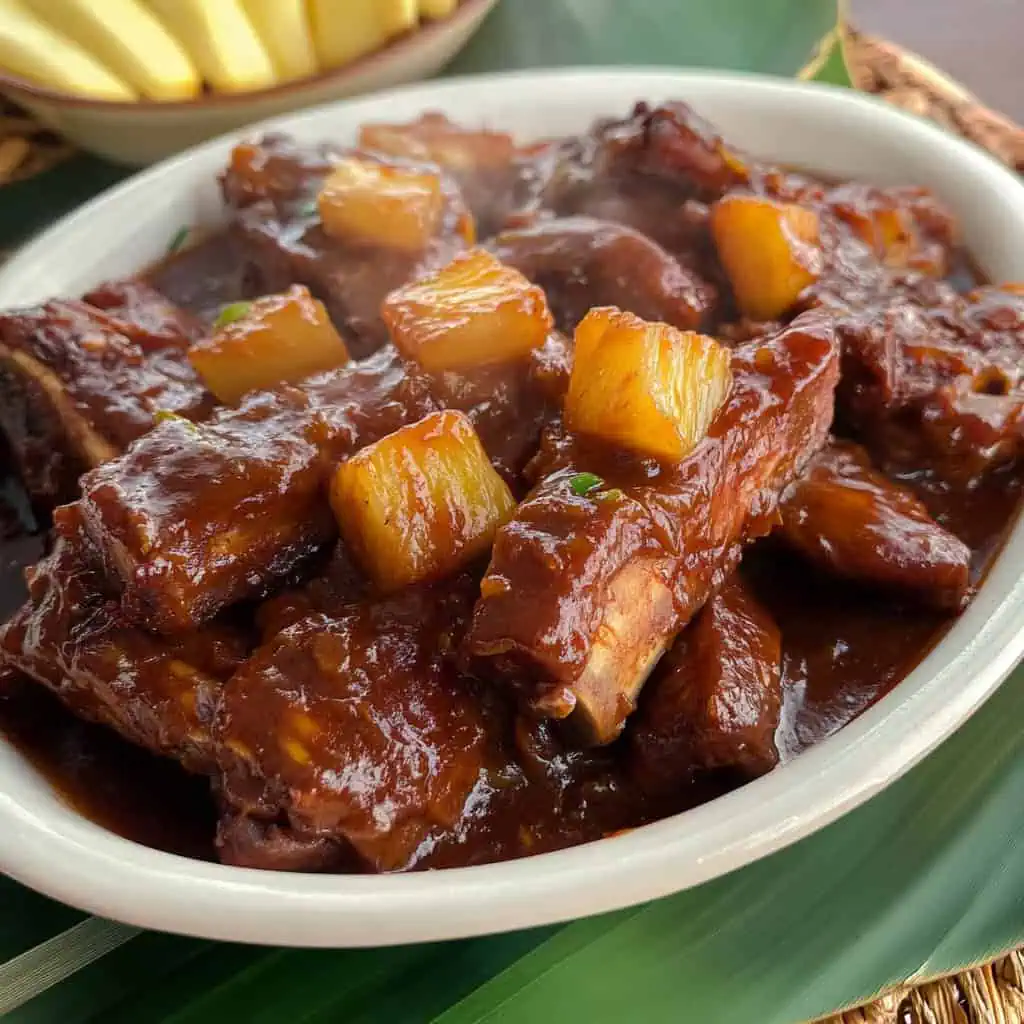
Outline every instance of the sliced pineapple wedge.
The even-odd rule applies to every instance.
[[[611,306],[592,309],[576,328],[574,362],[565,407],[566,424],[573,430],[644,455],[675,462],[686,456],[704,436],[731,388],[730,351],[712,338],[692,332],[684,332],[666,324],[649,322]]]
[[[204,78],[215,89],[225,92],[241,92],[269,87],[277,81],[271,59],[241,4],[241,0],[147,0],[148,5],[168,29],[188,50]]]
[[[338,0],[308,0],[314,43],[320,64],[327,69],[346,64],[381,48],[394,36],[410,30],[416,26],[418,18],[417,0],[347,0],[341,5]]]
[[[313,75],[319,70],[305,0],[243,0],[244,8],[272,60],[279,81],[287,81]]]
[[[135,90],[74,41],[52,28],[15,0],[0,0],[0,65],[29,80],[74,95],[110,101],[131,101],[138,98]]]
[[[393,591],[410,584],[443,577],[489,549],[497,529],[511,517],[515,502],[507,485],[495,471],[469,419],[461,412],[449,410],[435,413],[380,440],[352,456],[338,468],[331,485],[330,499],[342,536],[360,564],[381,591]]]
[[[376,0],[379,9],[386,36],[390,38],[412,30],[417,26],[419,17],[419,7],[418,0]]]
[[[423,18],[435,20],[447,17],[453,13],[458,6],[459,0],[419,0],[419,10],[420,14]]]
[[[250,391],[265,390],[283,383],[296,383],[316,373],[344,365],[349,359],[347,348],[331,322],[322,303],[313,299],[305,286],[294,285],[284,293],[265,296],[252,302],[234,303],[222,311],[211,337],[200,340],[189,350],[189,359],[209,390],[223,403],[233,404]]]
[[[202,83],[196,68],[183,48],[141,0],[64,0],[23,0],[26,6],[55,30],[71,37],[145,98],[169,101],[190,99],[199,93]]]
[[[443,268],[393,291],[383,303],[382,316],[399,351],[433,372],[521,360],[544,342],[553,323],[544,292],[515,269],[507,266],[486,250],[476,249],[459,256]]]

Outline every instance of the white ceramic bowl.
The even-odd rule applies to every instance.
[[[618,837],[566,851],[508,863],[402,876],[331,876],[272,873],[191,861],[133,844],[80,817],[14,749],[0,744],[0,866],[15,878],[60,900],[133,924],[221,939],[296,945],[361,946],[448,938],[537,925],[617,908],[693,886],[774,851],[825,825],[891,782],[961,724],[1000,683],[1024,651],[1024,529],[1019,524],[975,601],[932,652],[896,689],[847,728],[779,770],[705,806]],[[426,109],[441,109],[460,122],[506,127],[525,138],[578,131],[598,116],[624,113],[635,99],[686,98],[739,144],[763,156],[830,174],[929,185],[961,215],[967,244],[992,279],[1024,279],[1024,185],[986,155],[936,128],[851,92],[758,77],[619,69],[501,75],[423,85],[282,119],[274,124],[308,140],[351,137],[366,119],[410,119]],[[43,235],[0,272],[0,307],[81,291],[103,278],[130,273],[160,255],[181,224],[214,218],[219,208],[214,176],[225,161],[233,139],[224,137],[152,169],[90,204]]]
[[[174,102],[112,102],[68,95],[0,71],[0,93],[35,114],[38,119],[88,151],[122,164],[137,165],[152,163],[201,142],[253,122],[330,101],[423,79],[440,71],[463,47],[498,0],[463,0],[453,14],[442,20],[428,23],[375,52],[346,65],[307,78],[248,93],[205,95],[193,100]]]

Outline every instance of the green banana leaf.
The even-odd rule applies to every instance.
[[[912,772],[862,808],[792,848],[707,885],[648,905],[564,926],[467,941],[363,951],[294,951],[209,943],[146,932],[8,1016],[12,1024],[83,1024],[87,1022],[200,1024],[293,1022],[507,1024],[557,1021],[567,1024],[617,1024],[622,1021],[792,1024],[868,998],[891,982],[942,975],[989,958],[1024,939],[1024,848],[1019,810],[1024,789],[1024,671],[1018,671],[966,726]],[[50,905],[10,884],[0,889],[5,914],[15,897],[23,920]]]
[[[837,0],[502,0],[470,44],[455,60],[448,71],[458,74],[507,68],[605,64],[682,66],[754,71],[793,76],[809,61],[816,45],[834,30],[839,16]]]

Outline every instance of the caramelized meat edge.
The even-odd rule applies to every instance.
[[[956,612],[966,604],[970,588],[971,551],[968,546],[933,520],[924,505],[914,494],[873,468],[865,451],[855,444],[834,440],[812,460],[804,474],[793,484],[781,506],[782,524],[776,536],[822,569],[848,579],[894,591],[933,607]]]
[[[492,368],[471,378],[453,373],[433,378],[401,359],[390,345],[366,361],[310,379],[304,385],[251,395],[236,409],[225,409],[200,426],[177,420],[162,423],[122,456],[87,474],[82,480],[81,516],[130,619],[157,632],[177,633],[207,621],[232,602],[264,595],[298,563],[336,535],[325,486],[330,471],[343,457],[432,412],[448,407],[465,410],[495,464],[514,482],[549,415],[550,400],[564,382],[564,342],[554,336],[531,363]]]
[[[188,347],[201,330],[198,323],[141,282],[125,281],[100,286],[80,301],[50,301],[39,306],[0,314],[0,377],[5,397],[0,406],[0,423],[22,481],[35,504],[46,507],[75,496],[80,472],[108,461],[152,427],[159,412],[169,412],[195,420],[206,418],[215,403],[185,358]]]
[[[479,700],[454,667],[454,653],[471,610],[477,579],[463,576],[433,587],[409,588],[396,597],[342,607],[331,614],[315,613],[289,626],[258,651],[227,683],[216,728],[223,771],[221,793],[234,812],[264,822],[285,822],[296,839],[317,842],[328,839],[351,847],[371,870],[394,870],[407,866],[430,831],[453,827],[484,766],[487,736]],[[220,849],[229,856],[236,845],[225,838]],[[233,819],[228,835],[237,835],[238,821]]]
[[[773,769],[779,757],[774,738],[779,722],[782,700],[782,639],[778,626],[737,573],[709,600],[668,652],[644,690],[637,713],[629,728],[630,764],[635,778],[645,792],[663,796],[683,788],[698,771],[730,770],[744,777],[755,777]]]
[[[172,642],[151,635],[125,622],[114,602],[104,593],[102,576],[82,530],[68,529],[73,536],[58,539],[52,552],[29,572],[29,600],[0,631],[0,659],[53,691],[76,715],[113,728],[126,739],[157,754],[175,758],[191,771],[210,773],[217,762],[211,728],[222,685],[249,653],[246,633],[226,624],[214,624]]]

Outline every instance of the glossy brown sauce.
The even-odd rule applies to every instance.
[[[941,614],[905,605],[818,575],[796,559],[767,544],[744,560],[745,569],[783,632],[785,696],[777,743],[784,761],[838,730],[890,690],[942,636],[953,620]],[[0,729],[81,814],[127,838],[164,851],[212,860],[216,814],[207,781],[124,741],[108,729],[80,721],[43,688],[20,680],[0,680]],[[577,830],[560,814],[543,806],[545,790],[528,787],[486,802],[486,822],[467,814],[464,826],[473,826],[474,861],[558,848],[665,815],[667,809],[637,806],[637,797],[611,773],[573,771],[571,766],[555,766],[575,787],[573,804],[585,810]],[[975,576],[979,578],[1005,539],[1020,497],[1021,479],[1005,475],[972,492],[952,494],[918,484],[934,515],[975,549]],[[41,535],[18,532],[0,541],[0,615],[8,615],[22,599],[21,569],[36,560],[42,548]],[[422,861],[423,866],[439,867],[468,860],[464,844],[457,835],[444,838]],[[693,806],[717,794],[713,780],[669,811]],[[521,821],[531,821],[530,834],[524,836]]]
[[[903,679],[941,638],[955,619],[921,607],[899,602],[816,573],[797,558],[772,548],[744,558],[745,570],[755,579],[759,595],[772,612],[783,634],[784,709],[776,740],[783,761],[839,730]],[[1001,473],[973,491],[951,492],[919,480],[906,480],[925,501],[935,518],[972,547],[972,579],[978,584],[1008,535],[1020,502],[1022,482],[1018,476]]]
[[[783,639],[784,709],[776,740],[783,762],[840,728],[889,691],[941,637],[954,619],[823,577],[768,540],[744,558],[743,570],[780,626]],[[78,720],[43,688],[12,676],[0,676],[0,729],[78,811],[117,834],[157,849],[213,861],[213,838],[217,815],[207,781],[131,745],[107,729]],[[602,755],[566,755],[548,766],[548,785],[515,788],[497,775],[487,781],[475,816],[473,796],[457,831],[442,838],[418,861],[423,868],[499,859],[566,846],[630,827],[701,802],[733,786],[711,780],[689,790],[673,808],[644,806],[630,786],[608,765],[616,759],[614,746]],[[997,553],[1014,519],[1022,486],[1020,475],[997,474],[975,490],[954,492],[929,482],[926,472],[905,481],[918,492],[936,518],[973,548],[973,577],[978,581]],[[222,233],[170,258],[149,277],[171,300],[204,316],[245,292],[245,284],[230,267],[236,266],[234,242]],[[18,491],[8,480],[0,489],[0,618],[7,618],[24,599],[22,569],[40,558],[45,534],[34,529]],[[573,791],[569,801],[552,800],[553,790]],[[974,277],[964,265],[959,283]]]

